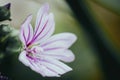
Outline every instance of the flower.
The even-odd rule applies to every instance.
[[[54,16],[53,13],[48,13],[49,7],[49,6],[50,5],[46,4],[42,6],[38,12],[35,26],[34,31],[30,23],[32,18],[32,15],[29,15],[23,24],[22,24],[20,32],[20,39],[22,42],[24,46],[24,50],[20,53],[19,58],[20,61],[24,64],[29,67],[34,71],[42,75],[42,76],[53,77],[61,77],[59,76],[67,72],[72,70],[73,69],[62,62],[61,61],[67,62],[71,62],[73,61],[75,57],[71,50],[68,49],[76,40],[77,37],[74,34],[70,33],[64,33],[56,34],[52,36],[53,33],[55,28]]]

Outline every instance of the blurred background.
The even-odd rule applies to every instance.
[[[9,80],[120,80],[120,76],[119,78],[120,72],[120,0],[0,0],[0,6],[2,6],[8,3],[11,3],[10,11],[11,15],[7,20],[3,21],[0,22],[0,25],[5,24],[9,25],[9,26],[14,28],[16,30],[13,30],[11,39],[14,35],[18,34],[18,31],[22,23],[29,14],[33,14],[32,26],[33,25],[34,25],[36,17],[36,14],[41,5],[47,2],[50,6],[50,11],[54,13],[56,26],[55,33],[67,32],[71,32],[77,35],[78,39],[74,45],[70,48],[74,53],[76,57],[75,61],[72,62],[67,64],[72,67],[73,69],[74,70],[63,75],[59,78],[51,77],[53,78],[45,78],[30,69],[23,64],[19,61],[18,62],[18,57],[19,53],[14,51],[14,55],[11,50],[11,47],[15,49],[19,46],[20,42],[19,44],[18,38],[14,38],[14,41],[10,40],[8,42],[6,46],[1,42],[0,43],[0,71],[1,73],[9,78]],[[3,58],[2,58],[3,53],[4,54],[10,55]],[[18,41],[18,44],[14,42]],[[4,46],[4,50],[2,50],[3,48],[2,47]],[[11,18],[13,20],[9,21]],[[14,44],[15,46],[11,45]],[[11,51],[11,54],[9,54],[10,52]],[[1,25],[0,28],[2,28]]]

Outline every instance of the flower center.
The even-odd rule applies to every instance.
[[[39,54],[43,52],[44,51],[43,48],[42,48],[38,46],[33,46],[31,49],[32,53],[39,53]]]
[[[31,49],[27,49],[29,48],[25,49],[28,53],[26,56],[33,60],[37,60],[36,59],[41,57],[41,55],[43,52],[44,51],[42,47],[37,46],[33,46]]]

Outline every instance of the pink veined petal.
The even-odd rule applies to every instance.
[[[45,77],[45,76],[50,77],[60,77],[60,75],[61,75],[72,70],[72,68],[71,68],[65,64],[57,60],[47,56],[43,56],[37,61],[32,61],[31,59],[30,64],[31,62],[30,68],[34,71],[40,74]]]
[[[60,77],[60,76],[50,69],[49,69],[45,66],[42,65],[43,68],[44,66],[43,72],[44,70],[44,77]]]
[[[34,71],[40,74],[44,77],[47,77],[45,76],[50,77],[58,77],[60,76],[51,70],[47,68],[47,66],[42,64],[43,61],[37,60],[39,61],[33,62],[35,61],[30,61],[31,63],[30,68]]]
[[[41,33],[44,29],[45,28],[48,21],[48,13],[44,13],[41,17],[39,21],[38,25],[35,25],[34,35],[35,39],[38,35],[42,34]],[[36,22],[37,22],[37,21],[36,20]]]
[[[36,62],[32,61],[31,62],[30,68],[34,71],[42,75],[43,76],[45,76],[44,69],[47,69],[45,67],[40,64],[40,62]]]
[[[70,50],[60,50],[62,51],[58,50],[53,50],[49,51],[45,51],[44,54],[46,56],[48,56],[52,58],[60,60],[66,62],[70,62],[74,61],[75,57],[72,51]]]
[[[54,76],[59,77],[61,77],[59,76],[65,73],[65,71],[63,69],[55,65],[48,62],[44,62],[46,61],[40,63],[45,66],[47,70],[52,72],[56,74],[55,75],[51,75],[51,76],[52,78]],[[45,75],[48,76],[50,76],[50,75],[48,75],[48,73]],[[56,75],[57,75],[58,76],[56,76]]]
[[[33,37],[33,29],[31,24],[29,24],[29,29],[28,27],[29,31],[27,43],[28,45],[30,43]]]
[[[61,48],[65,49],[69,48],[76,40],[77,38],[74,34],[70,33],[62,33],[54,35],[44,42],[43,43],[42,42],[40,46],[45,50],[53,50],[57,48],[59,48],[63,49]]]
[[[48,19],[44,25],[44,26],[41,31],[37,31],[40,33],[34,37],[34,43],[40,43],[49,38],[53,33],[55,28],[54,16],[51,12],[48,16]]]
[[[50,58],[52,57],[44,56],[42,60],[44,61],[42,62],[48,63],[62,69],[63,70],[65,71],[63,73],[61,70],[61,72],[57,74],[63,74],[72,70],[72,68],[63,63],[56,59]],[[51,66],[47,66],[47,63],[46,66],[47,67],[51,68],[49,67]],[[52,71],[55,72],[55,70]],[[56,71],[56,73],[57,73],[57,72]]]
[[[43,18],[47,16],[45,15],[48,15],[49,7],[49,3],[48,5],[47,3],[43,5],[39,10],[37,14],[36,21],[35,27],[36,25],[35,30],[36,32],[39,28],[40,30],[40,26],[42,22],[43,21],[45,21],[41,19],[45,19]]]
[[[39,9],[37,16],[36,23],[35,27],[33,41],[32,39],[31,43],[35,42],[33,43],[37,43],[46,38],[47,38],[53,34],[54,30],[54,25],[55,25],[54,21],[54,17],[52,13],[48,14],[49,6],[50,5],[46,4],[44,6],[43,5],[41,9],[40,7],[40,11]]]
[[[40,74],[45,77],[46,76],[60,76],[55,73],[47,69],[46,66],[41,65],[41,61],[34,62],[36,61],[29,59],[26,55],[26,51],[24,51],[20,53],[22,54],[19,55],[19,60],[25,65],[29,67],[34,71]]]
[[[21,61],[24,65],[29,66],[30,66],[30,63],[27,56],[26,57],[27,52],[25,51],[24,51],[20,53],[19,57],[19,61]]]
[[[32,15],[30,15],[30,17],[29,15],[23,24],[22,24],[20,32],[20,39],[26,47],[27,43],[31,40],[29,39],[32,39],[33,35],[33,29],[30,23],[32,18]]]

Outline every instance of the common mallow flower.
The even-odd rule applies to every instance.
[[[19,58],[20,61],[25,65],[29,67],[34,71],[42,75],[42,76],[53,77],[61,77],[59,76],[67,72],[72,70],[73,69],[62,62],[71,62],[73,61],[75,57],[71,50],[67,49],[76,41],[76,36],[74,34],[70,33],[64,33],[56,34],[52,36],[53,33],[55,28],[54,16],[53,13],[48,13],[49,9],[49,5],[48,4],[44,4],[40,9],[37,14],[36,25],[35,23],[34,31],[33,29],[31,24],[30,24],[32,17],[32,15],[29,15],[23,24],[22,24],[20,32],[20,39],[22,42],[24,46],[24,50],[20,53]]]

